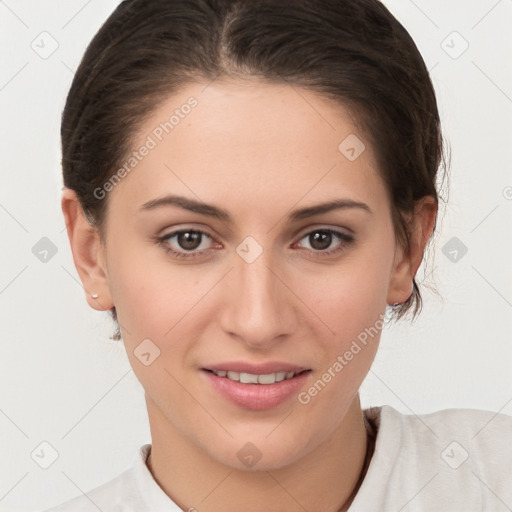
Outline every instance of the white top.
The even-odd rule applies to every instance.
[[[378,429],[375,450],[364,480],[349,510],[353,512],[399,511],[410,512],[470,512],[474,511],[503,512],[512,510],[512,417],[492,412],[468,409],[449,409],[422,415],[404,415],[388,405],[363,410],[367,416]],[[166,495],[153,478],[145,463],[152,445],[146,443],[138,451],[131,468],[112,480],[47,512],[165,512],[180,512],[180,508]]]

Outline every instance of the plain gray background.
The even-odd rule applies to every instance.
[[[114,328],[107,314],[89,310],[72,260],[60,208],[61,175],[59,141],[60,114],[75,70],[88,42],[118,2],[111,0],[0,1],[1,45],[0,103],[2,108],[0,214],[3,251],[0,273],[0,311],[2,326],[1,379],[2,477],[0,485],[0,511],[33,511],[47,508],[104,483],[129,467],[138,448],[150,440],[142,389],[131,370],[121,343],[108,340]],[[386,4],[411,33],[425,58],[437,91],[445,133],[452,150],[449,207],[441,211],[437,233],[427,271],[442,298],[424,289],[424,310],[414,325],[406,322],[385,328],[379,353],[361,389],[363,406],[388,404],[405,413],[419,414],[452,407],[477,408],[512,414],[512,264],[512,139],[511,0],[386,0]],[[50,464],[53,452],[59,456],[46,470],[40,466]]]

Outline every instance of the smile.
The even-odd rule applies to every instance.
[[[291,379],[300,373],[290,372],[279,372],[263,374],[255,374],[231,371],[215,371],[211,370],[213,374],[219,377],[224,377],[230,380],[246,384],[253,384],[268,385]]]
[[[246,363],[232,363],[218,364],[209,368],[202,368],[202,373],[206,377],[206,381],[214,392],[233,404],[241,408],[256,411],[268,410],[294,399],[309,379],[313,370],[298,366],[277,362],[258,365]]]

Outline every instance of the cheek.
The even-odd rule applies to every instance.
[[[314,274],[306,271],[294,279],[294,283],[301,283],[298,293],[300,297],[306,298],[315,314],[330,328],[333,337],[344,340],[357,335],[360,331],[373,324],[380,314],[385,311],[391,264],[391,256],[389,252],[383,251],[376,255],[370,250],[364,250],[350,255],[335,266],[330,267]]]
[[[368,373],[377,352],[381,333],[384,325],[383,319],[386,307],[386,280],[381,275],[388,270],[381,260],[370,266],[367,258],[361,264],[351,264],[335,272],[331,270],[324,278],[317,277],[314,281],[304,281],[304,287],[299,293],[311,300],[312,308],[325,327],[318,327],[314,351],[322,354],[320,366],[311,385],[303,390],[298,398],[299,406],[308,412],[304,417],[305,422],[311,422],[311,428],[318,428],[318,417],[324,418],[321,428],[324,434],[328,435],[344,416],[347,408]]]
[[[132,348],[146,338],[154,340],[163,348],[171,343],[177,332],[181,331],[189,319],[195,317],[198,329],[202,321],[208,321],[203,315],[196,315],[197,311],[204,311],[204,308],[197,307],[215,283],[217,275],[201,274],[191,265],[178,265],[170,263],[164,250],[142,244],[131,246],[124,241],[118,245],[124,249],[119,251],[114,248],[108,252],[108,280],[125,343]],[[186,345],[182,339],[178,347],[173,347],[174,351]]]
[[[322,366],[319,377],[321,381],[305,399],[311,398],[321,391],[323,399],[314,401],[314,407],[310,410],[326,408],[323,412],[328,413],[329,404],[337,404],[341,407],[356,392],[367,373],[376,354],[383,326],[389,277],[393,253],[391,245],[384,251],[385,240],[376,240],[374,244],[369,244],[353,254],[348,256],[339,264],[307,278],[294,280],[303,283],[297,293],[302,297],[306,297],[311,309],[324,325],[317,329],[317,344],[323,353]],[[380,252],[375,250],[376,245],[383,247]],[[338,414],[344,413],[339,409]]]
[[[166,272],[162,272],[160,264],[151,259],[151,255],[154,251],[143,244],[130,242],[136,236],[130,236],[126,231],[123,237],[122,231],[113,231],[107,253],[108,282],[122,332],[124,341],[132,344],[145,338],[161,337],[165,330],[169,329],[172,318],[168,314],[174,310],[172,300],[179,295],[171,289],[169,289]],[[163,306],[166,302],[168,306],[164,312]]]

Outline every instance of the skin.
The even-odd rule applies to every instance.
[[[133,370],[144,388],[152,436],[152,450],[148,466],[162,489],[185,511],[191,506],[201,511],[336,511],[345,503],[359,478],[366,450],[366,436],[358,392],[376,354],[380,332],[307,404],[301,404],[295,396],[271,410],[251,411],[228,402],[213,389],[201,368],[228,361],[287,362],[311,369],[302,390],[307,390],[349,347],[361,332],[376,324],[388,304],[403,302],[412,294],[412,283],[434,224],[437,203],[430,196],[420,201],[410,221],[411,249],[406,251],[396,243],[388,197],[371,145],[354,161],[349,161],[337,148],[350,133],[366,141],[343,107],[312,92],[285,85],[267,85],[254,81],[239,82],[217,81],[212,84],[193,83],[165,100],[136,134],[134,148],[139,147],[156,126],[193,95],[199,103],[109,194],[104,239],[85,219],[73,190],[64,190],[62,205],[74,258],[90,306],[98,310],[116,308],[127,353]],[[171,193],[220,207],[232,217],[230,223],[172,205],[141,211],[143,204]],[[204,230],[213,238],[204,237],[196,259],[178,259],[164,247],[183,251],[176,238],[161,243],[155,238],[183,228]],[[359,208],[341,208],[295,221],[288,219],[291,211],[342,198],[365,203],[372,212]],[[353,244],[333,237],[330,247],[343,249],[325,256],[307,235],[327,227],[355,237]],[[246,262],[235,250],[248,235],[255,239],[263,251],[253,263]],[[160,356],[145,367],[133,352],[148,337],[160,350]],[[247,442],[252,442],[263,456],[252,469],[246,468],[236,455]]]

